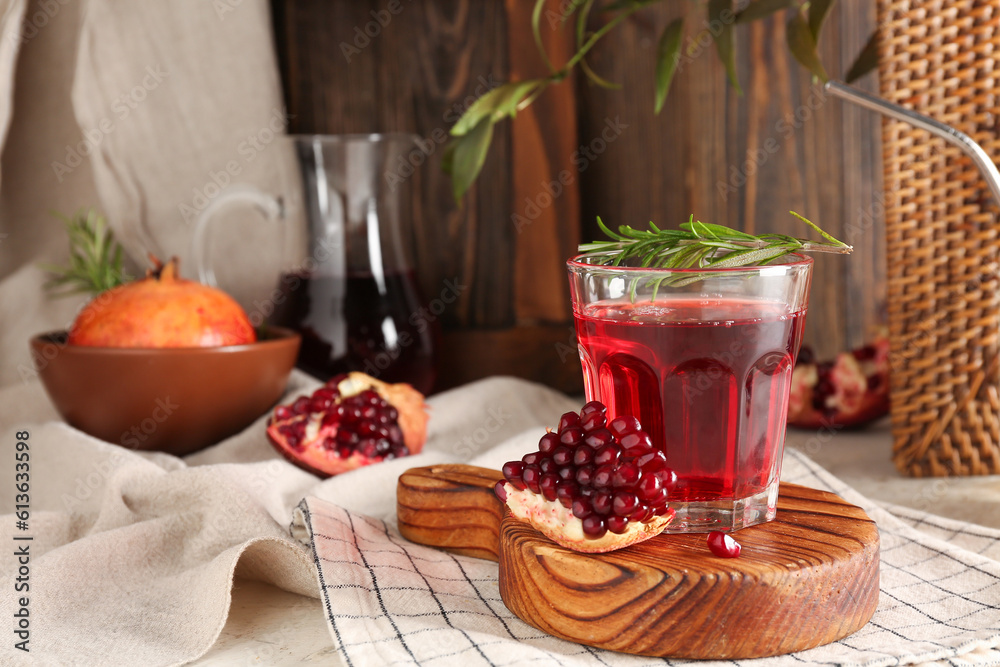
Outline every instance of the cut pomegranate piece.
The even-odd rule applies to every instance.
[[[663,454],[653,448],[651,440],[634,417],[620,417],[607,424],[607,408],[596,400],[584,406],[580,414],[567,413],[560,419],[558,431],[546,433],[539,441],[539,450],[502,466],[504,480],[495,486],[496,495],[507,504],[515,518],[526,522],[560,545],[581,552],[600,553],[622,548],[650,538],[660,533],[673,520],[674,510],[667,505],[668,491],[677,478],[667,466]]]
[[[739,556],[741,552],[741,545],[729,534],[722,531],[713,531],[708,534],[707,541],[708,547],[714,555],[724,558],[734,558]]]
[[[834,362],[817,362],[810,348],[802,348],[793,371],[788,410],[788,424],[803,428],[838,427],[852,427],[864,425],[887,414],[889,410],[889,342],[883,335],[870,344],[849,352],[840,353]]]
[[[352,373],[336,376],[308,397],[299,397],[290,404],[276,406],[268,422],[267,434],[270,441],[289,461],[319,476],[328,477],[367,465],[420,452],[425,442],[428,416],[422,394],[407,384],[387,384],[362,373]]]

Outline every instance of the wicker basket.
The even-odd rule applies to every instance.
[[[888,278],[889,329],[892,358],[891,391],[894,464],[904,473],[915,476],[1000,474],[1000,381],[998,347],[1000,320],[997,209],[977,168],[955,147],[901,122],[885,121],[883,129]],[[880,35],[880,87],[883,98],[919,111],[971,135],[995,160],[1000,154],[1000,29],[1000,0],[878,0]]]

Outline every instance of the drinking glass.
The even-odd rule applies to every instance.
[[[599,400],[608,407],[609,420],[623,414],[637,417],[678,477],[669,500],[677,515],[665,532],[705,532],[713,530],[735,530],[771,520],[775,515],[792,369],[801,342],[813,263],[810,257],[794,254],[764,266],[712,269],[656,269],[628,266],[605,266],[599,253],[570,259],[568,267],[575,322],[587,400]]]

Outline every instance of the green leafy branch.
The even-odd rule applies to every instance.
[[[541,31],[541,21],[547,0],[535,0],[531,20],[532,38],[550,74],[540,78],[505,83],[487,92],[469,107],[450,131],[451,138],[445,152],[443,167],[451,176],[453,194],[457,201],[467,192],[480,173],[492,141],[494,126],[507,118],[511,118],[534,102],[549,86],[563,82],[578,66],[589,81],[601,87],[616,89],[620,86],[601,77],[588,65],[587,56],[599,41],[633,14],[665,0],[614,0],[600,11],[610,18],[599,28],[591,33],[587,28],[596,0],[572,0],[558,18],[561,26],[573,23],[576,51],[560,68],[553,64],[544,46]],[[766,18],[779,11],[787,10],[786,40],[793,57],[821,82],[827,82],[828,77],[817,51],[820,31],[836,0],[753,0],[740,11],[734,11],[733,0],[707,0],[705,9],[708,28],[731,85],[740,91],[736,70],[735,26]],[[657,114],[661,112],[681,60],[685,20],[683,16],[669,23],[660,34],[656,58],[654,109]],[[876,67],[874,35],[846,76],[849,83]]]
[[[79,211],[71,217],[55,214],[64,221],[69,238],[70,252],[70,262],[65,266],[45,264],[40,267],[53,274],[44,286],[52,291],[62,290],[60,294],[89,293],[94,295],[128,282],[133,278],[123,270],[123,248],[116,242],[104,217],[92,209]]]

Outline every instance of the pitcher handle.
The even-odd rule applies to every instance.
[[[233,204],[249,204],[261,212],[269,224],[277,225],[284,218],[284,208],[282,199],[264,192],[254,186],[247,184],[232,184],[219,193],[199,215],[196,221],[193,238],[193,252],[200,282],[217,288],[216,276],[208,258],[207,230],[214,215],[223,209]]]

